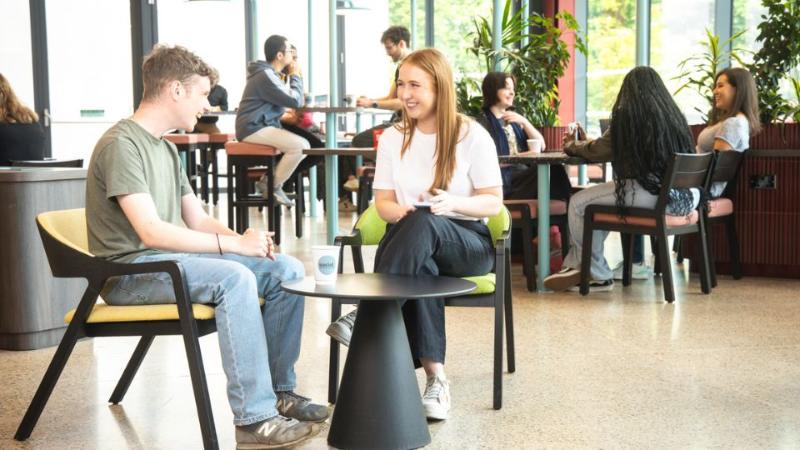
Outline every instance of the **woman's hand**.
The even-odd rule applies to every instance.
[[[431,213],[437,215],[441,215],[449,213],[457,212],[460,204],[461,197],[452,195],[445,191],[438,189],[433,190],[435,197],[430,198],[431,206]]]
[[[526,119],[521,115],[515,112],[511,111],[505,111],[501,117],[506,123],[516,123],[523,126],[527,123],[527,119]]]

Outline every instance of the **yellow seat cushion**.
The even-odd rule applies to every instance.
[[[104,323],[150,321],[158,321],[179,320],[177,305],[171,304],[135,305],[115,306],[104,303],[96,303],[86,323]],[[214,307],[203,304],[194,303],[192,306],[194,318],[198,320],[208,320],[215,318],[215,312]],[[64,320],[66,323],[70,323],[75,313],[75,308],[66,313]],[[264,305],[264,298],[259,298],[259,304]]]
[[[474,282],[477,286],[475,290],[467,295],[478,295],[491,293],[495,292],[496,281],[495,277],[495,273],[490,273],[485,275],[468,277],[461,277],[465,280]]]

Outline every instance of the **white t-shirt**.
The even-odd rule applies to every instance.
[[[720,139],[728,143],[731,147],[731,151],[744,152],[749,146],[749,123],[744,114],[740,114],[726,119],[702,130],[698,137],[696,149],[698,153],[707,153],[713,151],[715,139]],[[711,187],[710,194],[714,198],[719,197],[723,193],[726,186],[726,182],[714,182]]]
[[[411,205],[419,200],[422,193],[427,200],[431,195],[427,192],[433,182],[434,176],[436,141],[436,134],[425,134],[416,128],[411,144],[401,159],[401,150],[403,142],[403,133],[394,127],[389,127],[380,137],[377,150],[376,170],[373,188],[379,190],[394,190],[399,205]],[[502,180],[494,142],[486,130],[470,119],[462,128],[465,135],[456,145],[456,167],[447,192],[453,195],[467,197],[472,195],[476,189],[502,186]],[[459,219],[476,220],[476,218],[457,214],[448,214],[448,216]]]

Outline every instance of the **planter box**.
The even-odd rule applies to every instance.
[[[543,127],[538,129],[542,134],[544,138],[547,150],[554,150],[563,148],[563,138],[564,134],[568,132],[568,127],[562,126],[558,126],[554,127]]]

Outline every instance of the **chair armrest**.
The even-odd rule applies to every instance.
[[[357,246],[361,245],[362,241],[361,234],[359,230],[353,230],[350,234],[346,235],[339,235],[335,237],[334,241],[334,245],[343,246],[349,245],[350,246]]]

